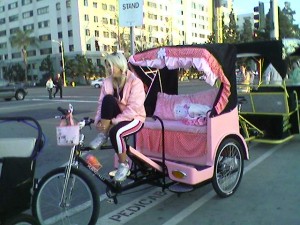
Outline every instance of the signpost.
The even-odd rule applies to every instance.
[[[131,54],[135,54],[134,35],[134,26],[142,26],[143,24],[143,0],[119,0],[119,25],[123,27],[130,27],[131,50]]]

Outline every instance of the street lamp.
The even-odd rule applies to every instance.
[[[62,67],[63,83],[64,87],[68,86],[66,84],[65,68],[64,57],[64,50],[63,43],[62,41],[52,40],[52,42],[58,43],[60,45],[61,49],[61,53]]]

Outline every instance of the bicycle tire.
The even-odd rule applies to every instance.
[[[24,214],[20,214],[15,216],[14,217],[9,219],[5,222],[4,223],[3,225],[40,225],[40,224],[37,220],[37,219],[30,215]]]
[[[99,196],[96,188],[89,177],[83,172],[75,168],[71,169],[69,182],[74,181],[75,186],[73,186],[70,198],[65,207],[60,205],[61,196],[65,179],[65,168],[58,168],[51,171],[44,176],[38,184],[38,186],[34,193],[33,197],[32,214],[38,219],[41,224],[45,225],[54,223],[57,224],[80,224],[95,225],[98,219],[100,208]],[[67,193],[70,193],[70,188],[68,187]]]
[[[244,165],[244,153],[241,145],[236,139],[232,138],[226,138],[221,144],[218,149],[215,160],[214,171],[214,175],[212,180],[212,184],[214,189],[219,196],[223,198],[228,197],[235,193],[241,181],[243,175]]]

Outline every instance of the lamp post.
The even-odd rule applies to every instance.
[[[66,84],[65,68],[64,57],[64,50],[63,43],[62,41],[52,40],[52,42],[58,43],[60,45],[61,49],[61,53],[62,67],[63,83],[64,87],[68,86]]]

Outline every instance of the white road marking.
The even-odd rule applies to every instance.
[[[96,103],[99,101],[95,100],[82,100],[66,99],[61,99],[57,98],[59,99],[52,99],[48,101],[55,102],[72,102],[87,103]],[[30,100],[34,101],[44,101],[47,99],[43,99],[42,99],[35,98]]]

